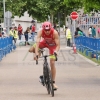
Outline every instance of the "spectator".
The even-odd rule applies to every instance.
[[[16,41],[14,37],[14,31],[12,27],[10,27],[9,36],[13,37],[12,38],[12,41],[14,41],[14,45]]]
[[[34,22],[32,26],[31,27],[31,31],[32,39],[34,42],[35,32],[36,28]]]
[[[67,46],[71,47],[69,46],[71,46],[71,41],[70,43],[71,38],[72,38],[70,29],[68,27],[64,27],[66,28],[66,34],[67,42]]]
[[[88,31],[89,37],[92,37],[92,26],[90,26]]]
[[[21,25],[19,23],[18,28],[18,32],[19,40],[21,40],[22,31],[23,29]]]
[[[78,36],[83,36],[83,31],[79,29],[79,27],[76,28],[76,29],[78,33]]]
[[[14,39],[13,37],[15,43],[15,45],[18,38],[18,34],[17,27],[15,26],[13,31],[13,35]]]
[[[11,35],[14,39],[14,32],[12,27],[8,28],[10,29],[9,34],[10,37]]]
[[[14,32],[12,27],[10,27],[9,35],[13,37],[14,36]]]
[[[92,28],[92,37],[95,38],[96,38],[96,28],[95,30],[96,26],[95,24]]]
[[[77,27],[75,32],[75,36],[73,37],[83,36],[83,34],[81,30],[80,31],[79,27]]]
[[[2,37],[7,37],[7,35],[6,30],[7,32],[6,28],[3,28],[2,35]]]
[[[25,47],[28,43],[29,46],[28,38],[28,35],[30,31],[30,28],[28,26],[25,32],[24,31],[25,41]]]
[[[100,26],[99,26],[97,32],[98,32],[98,36],[100,39]]]

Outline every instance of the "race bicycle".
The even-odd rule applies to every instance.
[[[53,85],[54,81],[52,80],[52,76],[49,65],[48,64],[47,57],[52,56],[50,55],[43,55],[44,50],[42,49],[41,49],[38,51],[42,53],[42,56],[40,57],[39,58],[44,58],[43,69],[43,86],[46,86],[48,94],[49,94],[53,95],[51,96],[54,97],[54,89]],[[58,54],[54,53],[55,57],[56,62],[57,60],[57,55]],[[38,60],[36,60],[36,64],[38,64]],[[38,56],[36,57],[38,58]]]

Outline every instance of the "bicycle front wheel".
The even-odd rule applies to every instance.
[[[47,67],[48,71],[48,89],[50,92],[53,98],[54,95],[54,92],[53,83],[51,71],[50,72],[49,66]]]
[[[48,75],[49,69],[48,71],[47,67],[44,67],[44,82],[47,89],[48,94],[50,94],[50,86],[49,81],[50,83],[49,78],[49,73]]]

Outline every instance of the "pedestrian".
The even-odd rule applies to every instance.
[[[28,26],[25,32],[24,31],[25,41],[25,46],[28,45],[30,45],[28,41],[28,37],[30,32],[30,28]]]
[[[14,32],[12,27],[8,28],[10,29],[9,33],[10,34],[8,35],[13,37],[14,36]]]
[[[98,32],[98,36],[100,39],[100,26],[99,26],[97,32]]]
[[[5,28],[3,28],[2,35],[2,37],[7,37],[8,36],[6,31],[8,30]]]
[[[92,37],[95,38],[96,38],[96,25],[93,25],[92,30]]]
[[[34,40],[36,28],[34,22],[31,27],[31,33],[33,42]]]
[[[11,35],[12,39],[13,44],[15,44],[16,41],[14,37],[14,30],[11,26],[9,29],[10,29],[9,34],[10,37]],[[13,41],[14,41],[15,42],[13,42]]]
[[[13,30],[13,31],[14,43],[16,44],[18,37],[18,31],[16,25]]]
[[[66,31],[67,44],[67,46],[69,46],[70,48],[71,44],[71,38],[72,38],[70,29],[67,27],[65,27]]]
[[[90,26],[88,32],[89,37],[92,37],[92,26]]]
[[[21,25],[19,23],[18,28],[18,32],[19,40],[21,40],[22,32],[23,29]]]

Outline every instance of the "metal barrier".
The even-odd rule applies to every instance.
[[[100,57],[100,39],[92,38],[81,36],[76,38],[75,37],[75,42],[77,50],[78,50],[83,53],[85,51],[86,56],[88,56],[90,54],[96,54],[96,59],[99,59]]]
[[[85,48],[90,49],[94,51],[99,52],[100,50],[100,39],[92,38],[80,36],[80,37],[75,38],[75,43],[78,48],[80,46],[81,48],[81,46]]]
[[[15,44],[13,44],[13,38],[11,37],[3,37],[5,38],[0,38],[0,62],[4,56],[5,56],[13,50],[17,49],[16,48]]]
[[[96,34],[97,32],[98,27],[100,27],[100,16],[84,16],[86,17],[79,16],[75,21],[75,28],[78,27],[85,33],[86,33],[86,36],[88,36],[88,31],[90,26],[92,26],[96,25]],[[67,19],[69,28],[70,28],[72,33],[76,33],[74,31],[74,25],[73,21],[69,16]],[[99,37],[97,33],[96,36],[97,37]]]

